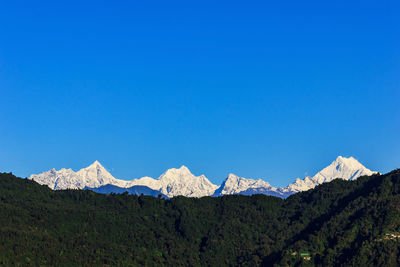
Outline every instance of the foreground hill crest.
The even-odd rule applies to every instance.
[[[110,193],[116,191],[120,192],[124,188],[135,188],[134,192],[140,192],[138,188],[144,189],[142,193],[151,192],[157,192],[168,197],[181,196],[192,197],[215,196],[237,194],[251,195],[256,194],[274,195],[275,196],[286,197],[297,192],[306,191],[315,187],[320,184],[339,178],[346,180],[354,180],[361,176],[368,176],[377,173],[368,169],[359,162],[353,156],[348,158],[339,156],[335,161],[312,177],[298,178],[291,184],[286,187],[277,188],[272,186],[267,182],[260,179],[257,180],[244,178],[231,173],[223,182],[220,186],[215,185],[204,175],[196,176],[191,173],[189,169],[185,166],[169,169],[157,179],[149,177],[144,177],[128,181],[114,178],[97,160],[89,166],[76,172],[71,169],[50,170],[40,174],[33,174],[28,178],[41,184],[48,185],[52,190],[75,189],[82,189],[87,188],[94,189],[99,188],[99,191]],[[118,188],[120,189],[108,192],[105,188],[100,188],[107,185],[115,186],[106,188]]]
[[[214,198],[173,198],[168,200],[156,197],[134,196],[125,194],[103,195],[83,190],[53,191],[30,180],[17,178],[11,174],[0,173],[0,220],[2,227],[0,234],[1,249],[0,264],[7,266],[58,266],[62,265],[75,266],[159,266],[316,266],[400,266],[400,169],[384,175],[365,176],[353,181],[338,179],[285,199],[256,195],[252,197],[237,195]],[[231,181],[246,182],[230,174]],[[149,190],[148,194],[157,193]],[[102,188],[115,186],[106,185]]]

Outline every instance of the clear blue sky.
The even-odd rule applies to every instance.
[[[277,186],[287,184],[297,177],[312,175],[340,155],[355,157],[371,169],[385,172],[400,166],[400,1],[306,1],[19,1],[2,1],[0,10],[0,171],[10,171],[23,177],[53,168],[82,168],[97,159],[117,178],[131,179],[147,175],[157,177],[168,168],[186,165],[197,175],[204,173],[213,183],[220,183],[229,172],[249,178],[262,178]]]

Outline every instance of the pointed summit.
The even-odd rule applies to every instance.
[[[338,178],[346,180],[354,180],[361,176],[368,176],[378,173],[372,171],[368,169],[353,157],[348,157],[338,156],[331,164],[319,172],[313,177],[307,177],[303,180],[299,179],[285,188],[279,189],[285,192],[291,191],[290,192],[294,193],[311,189],[323,183],[331,181]]]
[[[239,180],[240,178],[240,177],[232,173],[229,173],[226,179],[224,180],[226,181]]]
[[[368,169],[353,157],[346,158],[346,157],[339,156],[338,158],[327,167],[322,170],[318,173],[312,178],[318,185],[324,182],[329,182],[337,178],[341,178],[347,180],[352,180],[356,179],[361,176],[367,175],[371,175],[377,173]]]
[[[82,176],[87,180],[85,181],[90,181],[94,182],[94,181],[98,182],[103,183],[103,182],[108,183],[115,179],[100,163],[100,162],[96,160],[92,164],[85,168],[83,168],[77,172],[77,174]]]
[[[98,160],[95,160],[92,164],[85,168],[96,168],[100,167],[104,168]]]
[[[189,168],[184,165],[183,165],[178,169],[181,173],[182,172],[190,173],[190,170],[188,169]]]

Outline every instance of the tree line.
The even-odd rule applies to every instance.
[[[387,174],[360,178],[355,181],[336,180],[319,186],[312,190],[293,195],[286,199],[262,195],[245,196],[237,195],[196,198],[177,197],[169,199],[123,194],[102,195],[88,190],[75,190],[53,191],[30,180],[17,178],[10,173],[0,173],[0,265],[46,265],[69,266],[73,265],[98,266],[132,265],[137,266],[302,266],[335,266],[339,265],[400,266],[400,169]]]

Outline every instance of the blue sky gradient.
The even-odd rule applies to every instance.
[[[329,3],[314,1],[152,1],[9,1],[0,5],[0,171],[10,171],[23,177],[53,168],[83,168],[97,159],[117,178],[132,179],[147,175],[157,177],[168,168],[186,165],[196,174],[205,174],[213,183],[220,183],[230,172],[249,178],[263,178],[275,186],[286,185],[298,177],[312,175],[340,155],[353,156],[370,169],[385,172],[400,167],[400,5],[399,1],[336,1]]]

